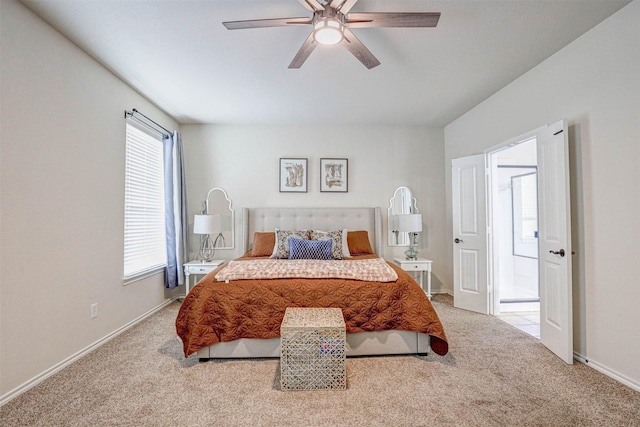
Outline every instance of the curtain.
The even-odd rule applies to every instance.
[[[185,283],[182,265],[186,262],[187,246],[187,228],[188,224],[187,217],[185,179],[184,172],[183,149],[181,135],[175,130],[172,135],[168,135],[163,139],[164,151],[164,178],[165,200],[165,218],[167,261],[165,273],[165,288],[172,289]]]

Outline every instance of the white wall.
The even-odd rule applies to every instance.
[[[227,190],[236,211],[236,248],[240,240],[240,208],[245,207],[288,206],[325,206],[382,207],[386,231],[386,210],[397,186],[407,186],[414,192],[420,212],[424,215],[420,255],[434,260],[433,288],[439,290],[441,282],[449,282],[450,271],[442,262],[445,244],[444,171],[443,130],[422,127],[322,126],[275,126],[187,125],[181,127],[184,142],[188,205],[190,218],[202,208],[202,201],[210,188],[221,187]],[[280,193],[278,185],[280,157],[308,157],[308,193]],[[348,158],[348,193],[321,193],[319,161],[325,157]],[[385,230],[385,256],[389,259],[408,249],[386,247],[386,234]],[[217,250],[215,258],[229,259],[241,254],[236,251]],[[191,237],[191,252],[197,252],[197,240]]]
[[[161,274],[123,287],[122,281],[124,170],[124,110],[136,107],[167,126],[176,127],[176,123],[17,2],[4,0],[0,2],[1,14],[1,162],[0,375],[0,397],[6,396],[95,342],[163,303],[165,296]],[[98,303],[99,315],[94,319],[89,318],[91,303]]]
[[[445,128],[445,159],[448,166],[453,158],[480,153],[485,149],[543,125],[563,118],[568,120],[570,145],[573,248],[578,252],[574,257],[574,330],[575,350],[594,366],[640,389],[640,341],[638,337],[640,289],[637,282],[640,275],[640,222],[638,218],[640,207],[640,100],[640,1],[635,1],[545,61]],[[447,175],[448,254],[451,254],[451,209],[450,174]]]

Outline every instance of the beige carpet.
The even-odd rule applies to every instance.
[[[450,353],[443,358],[434,354],[424,357],[412,356],[353,358],[347,360],[348,386],[347,391],[279,391],[279,363],[278,359],[214,361],[200,364],[193,356],[185,360],[173,327],[179,303],[175,303],[9,403],[0,409],[0,426],[213,426],[422,426],[636,426],[640,425],[640,394],[582,364],[566,365],[547,350],[535,339],[497,319],[452,308],[450,297],[438,296],[434,302],[450,341]]]

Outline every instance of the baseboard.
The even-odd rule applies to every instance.
[[[161,304],[128,323],[104,337],[74,354],[19,386],[0,396],[0,407],[4,405],[21,394],[27,391],[46,379],[103,345],[117,336],[127,330],[154,314],[174,301],[174,299],[168,299]]]
[[[616,371],[609,368],[604,365],[599,363],[576,352],[574,352],[574,359],[590,367],[615,380],[635,390],[636,391],[640,392],[640,383],[639,383],[628,378],[621,374]]]

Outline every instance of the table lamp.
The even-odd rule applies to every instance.
[[[195,215],[194,218],[193,234],[201,234],[201,244],[199,254],[199,259],[204,262],[210,261],[215,253],[215,246],[210,236],[213,235],[221,235],[221,215],[209,215],[203,214],[201,215]]]
[[[404,252],[407,260],[416,260],[419,252],[413,247],[416,243],[418,233],[422,231],[422,214],[406,214],[398,216],[398,230],[401,232],[405,232],[409,233],[410,247],[407,251]]]

